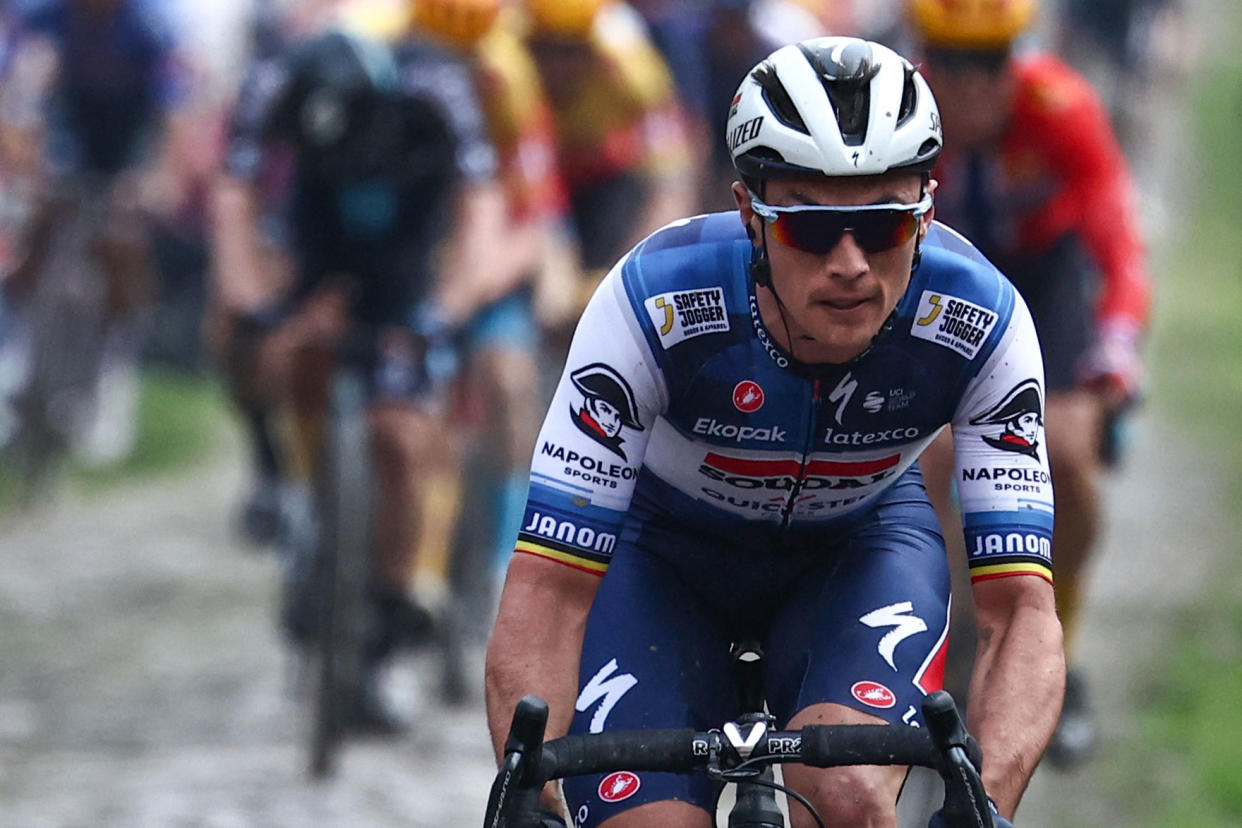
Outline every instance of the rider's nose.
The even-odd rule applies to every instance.
[[[866,252],[859,245],[852,232],[847,230],[842,235],[836,246],[827,254],[825,261],[825,270],[830,276],[848,279],[857,279],[869,271],[869,263]]]

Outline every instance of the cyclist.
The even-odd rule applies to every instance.
[[[932,220],[932,168],[943,142],[935,101],[917,69],[884,46],[852,38],[820,38],[781,48],[747,74],[731,103],[727,138],[741,180],[732,186],[738,210],[676,221],[639,243],[605,278],[583,315],[533,457],[530,500],[489,646],[487,672],[489,722],[498,748],[517,698],[531,692],[550,700],[549,734],[651,727],[707,727],[738,714],[726,645],[746,633],[764,639],[766,701],[780,725],[874,722],[918,725],[918,700],[941,684],[950,594],[945,548],[915,460],[946,423],[957,428],[967,545],[983,633],[970,698],[970,727],[986,753],[983,776],[1002,814],[1010,817],[1055,724],[1065,665],[1050,582],[1052,495],[1043,444],[1041,359],[1029,313],[1013,287],[960,236]],[[708,826],[718,790],[710,780],[638,773],[618,787],[591,776],[563,784],[574,824]],[[817,770],[789,765],[785,780],[841,824],[891,825],[904,770],[872,768]]]
[[[263,285],[263,263],[255,220],[265,151],[284,147],[292,156],[288,211],[295,282],[286,296],[267,297],[252,288],[243,321],[253,330],[267,330],[258,347],[256,385],[292,400],[302,433],[293,448],[312,446],[328,369],[313,351],[355,324],[377,332],[371,365],[371,425],[378,482],[376,528],[377,556],[372,593],[379,620],[356,724],[386,731],[400,725],[378,692],[382,666],[397,644],[426,627],[425,613],[410,599],[409,582],[419,520],[421,468],[436,458],[443,430],[438,413],[444,377],[431,345],[445,328],[461,323],[474,311],[488,275],[500,196],[494,177],[495,158],[466,69],[451,53],[410,36],[391,48],[335,30],[297,42],[251,77],[235,113],[217,204],[215,235],[216,268],[229,272],[236,302],[246,285]],[[285,620],[295,638],[308,633],[296,594]],[[306,481],[311,458],[295,451],[291,462]]]
[[[75,436],[80,459],[103,464],[126,457],[136,438],[136,360],[142,334],[142,315],[155,287],[149,233],[144,214],[144,180],[165,158],[163,145],[175,131],[174,115],[188,95],[186,68],[164,22],[139,0],[46,0],[19,13],[1,88],[7,186],[15,189],[24,178],[30,190],[29,221],[21,234],[19,263],[5,274],[2,288],[15,313],[20,316],[56,240],[56,230],[88,195],[102,194],[106,204],[104,224],[96,251],[107,280],[107,327],[92,417]]]
[[[483,524],[500,573],[508,563],[526,499],[526,466],[538,427],[538,400],[531,390],[538,387],[537,330],[534,303],[539,277],[552,261],[568,264],[570,253],[564,230],[568,199],[556,162],[555,128],[537,71],[511,15],[502,15],[502,0],[412,0],[412,25],[459,53],[468,63],[485,115],[489,135],[497,151],[507,208],[502,238],[495,245],[507,251],[505,272],[493,279],[487,305],[466,328],[471,396],[481,397],[484,427],[475,446],[487,473],[476,483],[490,509],[476,510],[470,523]]]
[[[1015,283],[1032,312],[1042,345],[1047,383],[1047,450],[1057,488],[1057,517],[1054,543],[1058,556],[1057,602],[1069,645],[1071,665],[1062,721],[1048,756],[1054,761],[1071,762],[1085,757],[1094,739],[1083,674],[1071,661],[1081,611],[1084,573],[1097,542],[1103,442],[1110,421],[1135,399],[1140,376],[1139,343],[1148,315],[1149,287],[1130,174],[1098,98],[1080,76],[1051,54],[1018,54],[1012,46],[1034,16],[1036,0],[983,1],[912,0],[912,21],[925,46],[925,73],[941,102],[947,148],[937,167],[939,215],[965,233]],[[949,453],[942,444],[931,456],[933,489],[948,490]]]
[[[628,5],[597,0],[529,0],[529,45],[554,113],[559,163],[568,188],[572,216],[581,250],[582,268],[597,275],[647,232],[693,208],[696,184],[684,114],[666,65],[649,39],[641,18]]]

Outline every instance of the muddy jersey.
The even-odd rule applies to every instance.
[[[761,322],[748,270],[753,249],[735,212],[677,221],[643,241],[608,274],[583,314],[532,459],[531,492],[516,549],[597,573],[605,572],[614,549],[648,524],[765,549],[847,532],[904,473],[945,425],[953,426],[957,477],[973,579],[1032,573],[1051,579],[1052,491],[1043,432],[1043,379],[1039,346],[1029,313],[1012,285],[964,239],[942,225],[934,225],[923,245],[922,260],[887,329],[861,358],[842,365],[804,366],[779,347]]]

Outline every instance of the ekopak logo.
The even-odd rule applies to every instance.
[[[753,413],[761,408],[765,399],[763,390],[758,384],[750,380],[743,380],[737,384],[733,390],[733,404],[740,411],[744,413]]]
[[[893,708],[897,702],[895,693],[885,686],[877,682],[871,681],[858,681],[851,688],[851,694],[860,702],[869,706],[881,709]]]
[[[610,803],[622,801],[634,795],[639,790],[641,783],[637,775],[628,771],[620,771],[609,774],[601,782],[598,789],[598,794],[601,800]]]

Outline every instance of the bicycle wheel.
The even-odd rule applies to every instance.
[[[56,224],[58,230],[49,243],[49,251],[29,306],[31,338],[27,380],[14,399],[19,424],[12,445],[24,499],[33,501],[51,485],[72,438],[87,426],[93,410],[107,321],[107,278],[92,249],[106,214],[98,196],[86,196],[81,202],[65,204]]]
[[[360,373],[343,367],[334,379],[317,484],[317,507],[319,514],[319,619],[315,644],[311,649],[315,687],[311,697],[313,709],[310,737],[310,774],[318,780],[333,773],[347,722],[359,702],[368,635],[372,626],[367,592],[372,560],[373,525],[373,481],[365,388]]]

